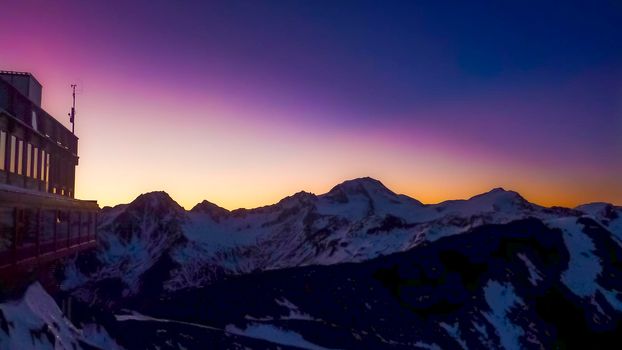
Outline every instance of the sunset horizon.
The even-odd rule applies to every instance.
[[[138,3],[122,5],[117,11],[97,3],[90,7],[80,3],[39,4],[27,1],[6,6],[7,19],[0,37],[7,47],[0,59],[1,69],[31,72],[43,85],[43,108],[67,126],[71,98],[70,84],[78,84],[76,133],[80,140],[80,163],[77,167],[76,195],[108,206],[128,202],[141,193],[164,189],[186,207],[206,199],[230,209],[266,205],[301,190],[322,193],[343,180],[367,175],[381,180],[395,191],[429,203],[471,196],[495,187],[511,188],[538,204],[573,207],[586,202],[622,203],[622,143],[620,50],[610,46],[617,34],[608,30],[613,22],[597,20],[607,7],[595,8],[576,23],[568,19],[582,10],[570,6],[552,14],[551,21],[569,34],[583,32],[573,44],[558,39],[547,23],[519,4],[504,8],[466,7],[445,11],[441,6],[425,5],[428,17],[421,17],[415,5],[401,4],[389,8],[385,16],[371,16],[380,5],[372,3],[360,4],[346,19],[343,5],[325,7],[299,4],[282,7],[256,4],[188,4],[171,11],[161,2],[145,7],[144,15],[135,22],[131,14],[142,6]],[[472,28],[456,17],[462,9],[481,21]],[[513,13],[533,19],[534,28],[524,28],[510,19]],[[160,32],[161,24],[173,21],[179,25]],[[489,11],[507,20],[502,25]],[[316,22],[316,17],[327,15],[327,22]],[[26,15],[31,25],[21,27]],[[484,39],[473,43],[475,33]],[[499,32],[485,30],[499,25]],[[280,48],[269,46],[278,39]],[[544,12],[555,7],[542,5]],[[226,17],[209,17],[224,12]]]
[[[611,204],[615,206],[621,206],[614,202],[600,201],[587,201],[569,205],[551,204],[544,204],[528,197],[524,196],[522,192],[515,189],[501,186],[494,186],[480,192],[476,192],[459,197],[448,198],[435,201],[425,201],[411,195],[394,190],[391,186],[386,185],[382,180],[368,176],[358,176],[360,177],[348,178],[339,180],[333,185],[319,191],[314,191],[302,189],[286,194],[272,201],[252,206],[242,207],[228,207],[223,205],[208,198],[204,198],[194,203],[185,203],[178,201],[174,195],[165,190],[159,189],[154,189],[139,193],[135,196],[124,202],[113,204],[103,204],[102,207],[112,207],[129,204],[142,195],[159,192],[163,192],[170,196],[177,203],[186,210],[189,210],[205,201],[209,202],[230,211],[241,210],[251,210],[274,205],[282,200],[302,192],[319,196],[327,194],[335,187],[346,182],[353,182],[366,179],[371,179],[379,182],[389,190],[399,195],[403,195],[416,200],[420,202],[424,205],[436,205],[455,200],[467,200],[480,195],[488,193],[495,190],[500,190],[517,193],[526,200],[531,203],[545,207],[561,207],[571,209],[581,205],[600,203]]]

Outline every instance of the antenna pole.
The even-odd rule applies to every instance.
[[[75,134],[75,95],[76,97],[75,91],[77,86],[76,84],[72,84],[71,86],[72,90],[72,97],[73,101],[70,116],[70,121],[72,125],[72,134]]]

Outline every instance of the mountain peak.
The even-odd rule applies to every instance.
[[[514,191],[509,191],[505,189],[502,187],[498,187],[494,188],[487,193],[501,193],[508,192],[512,192]]]
[[[134,201],[134,202],[139,201],[174,201],[167,192],[163,191],[151,191],[153,192],[148,192],[140,194]]]
[[[488,197],[502,198],[516,199],[525,200],[519,193],[511,190],[506,190],[505,188],[501,187],[496,187],[487,192],[477,195],[471,198]]]
[[[183,210],[183,209],[176,201],[171,198],[169,194],[163,191],[154,191],[152,192],[144,193],[140,195],[133,201],[128,205],[128,208],[144,208],[148,207],[155,208],[161,208],[165,207]]]
[[[214,221],[219,222],[223,218],[230,214],[230,211],[217,205],[206,200],[204,200],[196,205],[189,211],[195,213],[203,213],[209,215]]]
[[[282,207],[288,207],[300,205],[307,205],[312,203],[318,198],[315,194],[308,192],[300,191],[292,195],[284,198],[280,200],[277,204],[277,206]]]
[[[360,193],[364,191],[371,192],[381,192],[395,194],[378,180],[374,179],[370,177],[362,177],[354,179],[347,180],[333,187],[328,193],[332,193],[343,192],[347,194],[355,194]]]
[[[505,189],[501,187],[497,187],[487,192],[474,196],[468,202],[477,203],[480,205],[491,206],[498,210],[509,209],[512,207],[517,208],[526,208],[533,205],[530,203],[517,192]]]
[[[230,211],[226,209],[221,207],[216,204],[213,203],[206,200],[201,201],[201,202],[196,204],[190,211],[199,211],[203,212],[208,211],[212,211],[216,210],[217,211],[228,212]]]

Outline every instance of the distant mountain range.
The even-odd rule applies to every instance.
[[[103,326],[120,345],[127,348],[206,348],[291,348],[323,349],[442,348],[599,348],[622,338],[622,208],[607,203],[593,203],[572,208],[546,208],[528,202],[517,193],[499,188],[468,199],[425,205],[412,198],[392,192],[376,179],[364,178],[342,182],[324,195],[299,192],[271,206],[229,211],[205,200],[187,212],[164,192],[142,194],[131,203],[101,210],[99,231],[100,243],[98,249],[67,262],[61,287],[77,299],[80,324]]]

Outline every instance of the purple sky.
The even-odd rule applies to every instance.
[[[345,178],[371,175],[398,191],[428,202],[464,197],[501,185],[519,191],[538,203],[571,205],[596,200],[622,203],[622,22],[622,5],[618,2],[543,4],[529,1],[517,3],[479,2],[460,3],[337,1],[182,1],[23,1],[3,3],[3,20],[0,26],[0,69],[32,71],[44,86],[44,107],[63,122],[70,102],[69,83],[79,83],[77,132],[81,138],[77,196],[95,198],[105,205],[126,201],[142,191],[165,189],[187,207],[204,198],[229,207],[264,205],[301,189],[322,192]]]

